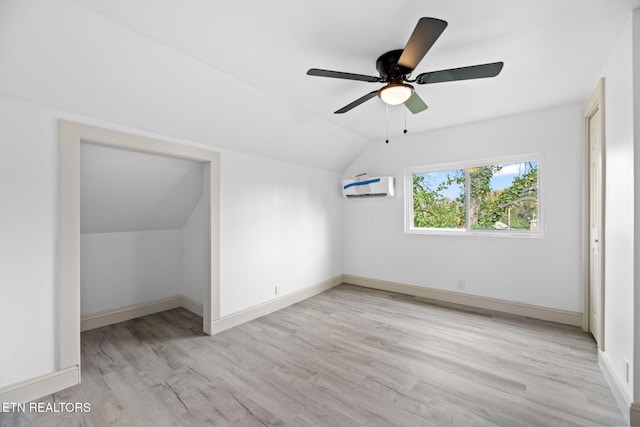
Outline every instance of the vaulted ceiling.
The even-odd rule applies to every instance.
[[[336,116],[333,111],[380,86],[376,84],[306,76],[305,72],[312,67],[375,75],[375,59],[387,50],[403,48],[420,16],[437,17],[450,24],[414,73],[503,60],[506,66],[497,78],[417,86],[417,90],[430,107],[427,111],[406,117],[410,133],[585,100],[599,77],[601,64],[633,8],[640,6],[640,0],[539,0],[532,2],[505,0],[435,0],[382,2],[367,0],[307,2],[292,0],[214,2],[205,0],[1,0],[0,5],[0,94],[160,134],[329,170],[342,171],[367,145],[384,141],[387,123],[385,105],[377,97],[345,114]],[[392,138],[400,142],[406,111],[403,106],[389,107],[389,127]]]
[[[103,233],[181,229],[185,225],[202,195],[202,165],[197,162],[82,143],[81,151],[81,233]]]

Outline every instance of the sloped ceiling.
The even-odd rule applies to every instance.
[[[197,162],[111,148],[86,143],[81,145],[81,233],[100,233],[179,229],[184,226],[200,198],[202,191],[202,165]]]
[[[375,75],[375,59],[386,51],[403,47],[420,16],[444,18],[450,24],[414,73],[498,61],[506,63],[501,75],[496,78],[417,87],[430,109],[406,119],[410,133],[585,100],[598,79],[602,63],[633,8],[640,6],[640,0],[539,0],[532,2],[505,0],[436,0],[383,2],[367,0],[306,2],[291,0],[215,2],[204,0],[5,0],[0,3],[0,94],[159,133],[328,170],[342,171],[367,144],[383,142],[386,132],[385,105],[376,98],[344,115],[336,115],[332,112],[379,86],[375,84],[305,76],[306,70],[313,67]],[[393,141],[401,142],[405,107],[389,108],[389,128]]]

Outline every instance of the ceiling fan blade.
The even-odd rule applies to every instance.
[[[404,103],[407,108],[411,113],[415,114],[423,111],[429,108],[424,101],[420,98],[418,94],[414,91],[409,99]]]
[[[414,70],[447,26],[447,22],[439,19],[423,17],[418,22],[398,61],[398,65],[409,69]]]
[[[416,77],[416,83],[421,84],[428,84],[452,81],[472,79],[494,77],[500,73],[503,67],[503,62],[492,63],[472,66],[423,73]]]
[[[376,90],[369,93],[354,101],[338,110],[333,113],[337,114],[341,114],[346,112],[367,101],[372,98],[376,96],[378,92],[377,90]]]
[[[378,77],[359,74],[327,70],[312,68],[307,71],[307,75],[314,76],[328,77],[335,78],[353,80],[369,82],[379,82],[380,78]]]

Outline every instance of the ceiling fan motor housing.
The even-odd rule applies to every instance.
[[[376,68],[380,75],[381,82],[401,82],[407,79],[412,71],[411,69],[398,65],[398,61],[403,52],[403,49],[398,49],[396,50],[388,51],[379,57],[376,62]]]

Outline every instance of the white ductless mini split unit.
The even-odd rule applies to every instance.
[[[348,198],[363,197],[393,197],[395,194],[395,176],[368,177],[365,173],[352,179],[343,180],[342,186],[343,190],[343,196]]]

